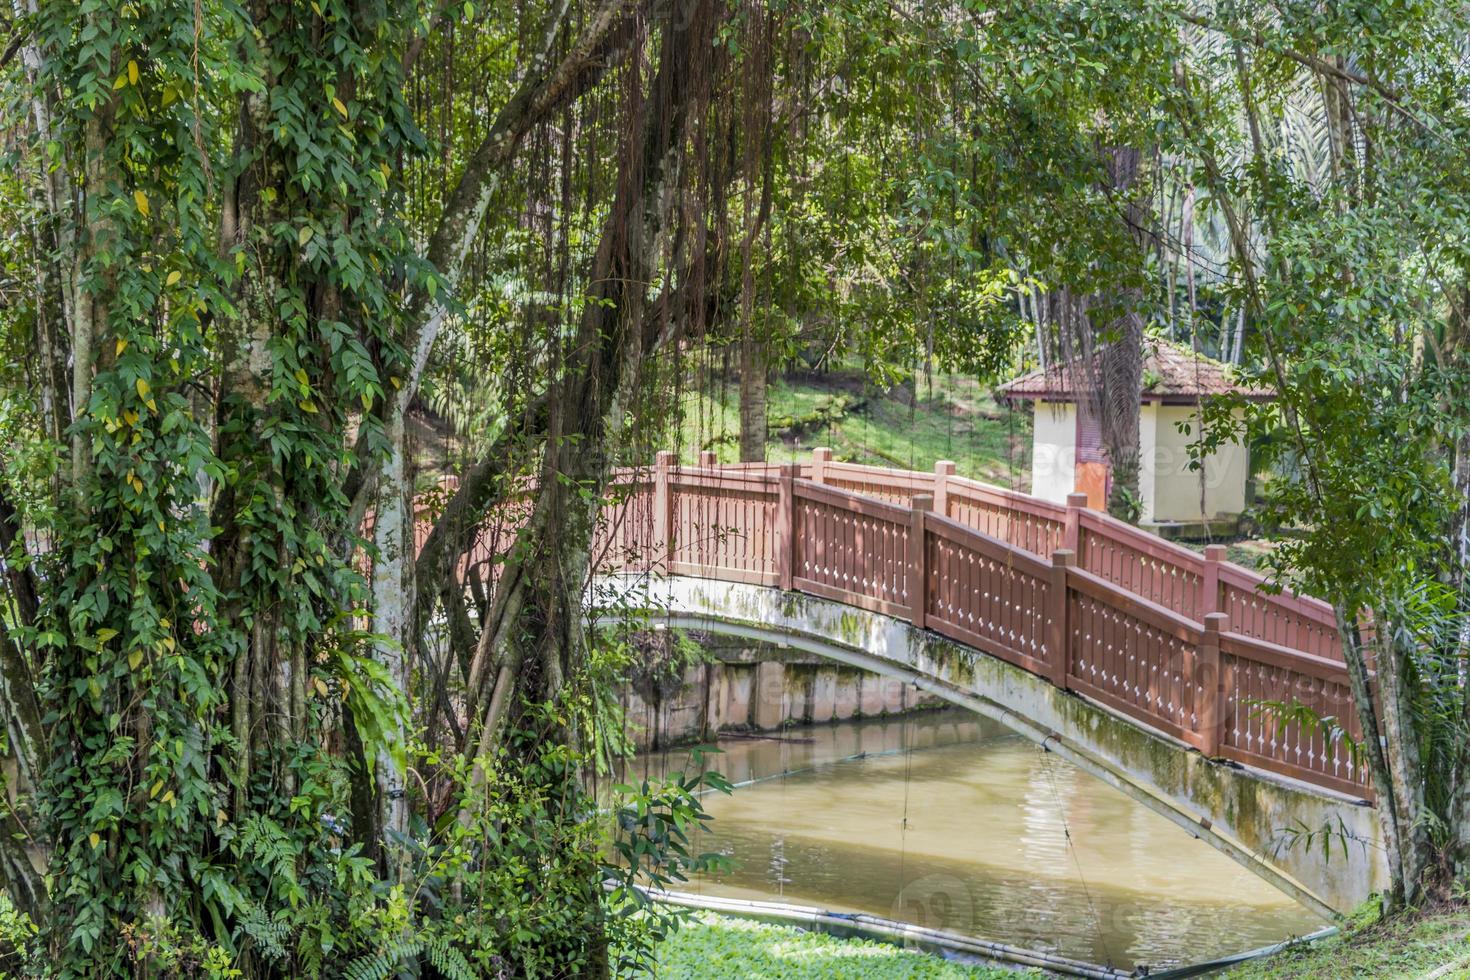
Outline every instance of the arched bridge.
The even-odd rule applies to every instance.
[[[952,462],[925,473],[839,463],[819,449],[809,463],[716,465],[708,453],[691,468],[660,452],[653,467],[616,473],[593,547],[602,601],[628,602],[629,592],[663,622],[781,642],[900,678],[995,718],[1115,785],[1321,912],[1347,910],[1383,884],[1385,873],[1367,774],[1345,742],[1359,736],[1332,608],[1315,598],[1263,592],[1261,576],[1225,561],[1219,545],[1199,554],[1086,508],[1082,494],[1063,506],[955,476]],[[1336,734],[1261,709],[1266,702],[1298,702],[1343,726]],[[493,534],[481,543],[480,560],[497,550]]]

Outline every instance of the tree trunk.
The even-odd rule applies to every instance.
[[[1108,498],[1108,511],[1118,518],[1136,522],[1140,511],[1140,427],[1143,351],[1142,290],[1136,287],[1119,290],[1112,300],[1121,312],[1105,329],[1110,340],[1099,349],[1100,401],[1103,440],[1111,467],[1111,482]],[[1126,200],[1131,233],[1136,243],[1142,245],[1139,229],[1146,227],[1138,198],[1137,177],[1142,155],[1138,149],[1125,147],[1107,150],[1109,189],[1120,199]]]
[[[1368,666],[1356,620],[1356,610],[1348,610],[1338,603],[1335,607],[1337,626],[1341,637],[1345,664],[1349,678],[1349,687],[1362,729],[1363,749],[1376,796],[1376,809],[1386,846],[1385,852],[1390,874],[1389,906],[1401,904],[1405,895],[1404,866],[1399,810],[1395,802],[1395,784],[1384,749],[1377,713],[1374,706]]]
[[[1462,731],[1470,731],[1470,431],[1461,431],[1453,446],[1452,484],[1455,506],[1448,531],[1450,583],[1456,594],[1457,623],[1454,656],[1459,668]],[[1454,774],[1451,818],[1453,822],[1455,875],[1458,880],[1470,879],[1470,745],[1462,743]],[[1470,273],[1466,273],[1451,308],[1443,348],[1444,363],[1451,370],[1464,372],[1470,365],[1470,283]]]
[[[580,678],[587,657],[582,603],[590,566],[589,550],[613,451],[623,441],[625,408],[643,383],[642,362],[657,341],[659,324],[647,314],[646,284],[653,280],[658,256],[657,244],[676,195],[665,193],[675,179],[691,108],[706,99],[715,3],[711,0],[678,0],[664,29],[656,73],[641,109],[644,124],[623,149],[618,186],[588,281],[593,284],[577,333],[549,399],[548,434],[534,510],[502,575],[472,670],[471,691],[476,707],[478,758],[484,761],[497,746],[555,743],[579,748],[582,736],[559,706],[568,685]],[[589,975],[605,975],[609,965],[600,926],[583,940]],[[597,883],[589,883],[587,922],[599,922]],[[578,798],[577,786],[546,787],[552,798]],[[576,773],[568,770],[563,777],[575,783]]]
[[[768,390],[766,349],[761,339],[753,335],[752,326],[747,322],[742,338],[741,345],[739,418],[740,422],[740,461],[745,462],[763,462],[766,458],[766,445],[768,434],[767,394]]]
[[[374,656],[401,691],[409,691],[408,635],[414,536],[411,508],[412,478],[408,465],[404,411],[395,403],[384,435],[390,452],[380,474],[373,528],[375,551],[372,573]],[[408,870],[409,852],[403,847],[408,831],[408,804],[404,770],[387,748],[380,750],[376,764],[378,823],[388,880],[402,882]],[[396,735],[397,745],[406,745],[407,735],[400,721]]]

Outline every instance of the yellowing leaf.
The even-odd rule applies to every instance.
[[[156,402],[153,398],[148,398],[145,403],[147,407],[150,411],[157,411],[157,407]]]
[[[176,648],[176,641],[171,637],[167,636],[163,638],[162,644],[170,653],[174,652]]]
[[[164,785],[164,780],[158,780],[152,786],[149,793],[150,799],[155,798],[162,789]]]
[[[124,88],[127,84],[127,79],[125,75],[120,75],[115,81],[113,87],[114,91]]]
[[[175,805],[175,796],[173,791],[170,790],[164,794],[161,801],[162,802],[171,806]]]
[[[401,389],[402,386],[402,382],[400,378],[396,376],[391,376],[389,380],[395,390]]]
[[[133,195],[137,209],[145,217],[150,216],[150,207],[148,199],[145,193],[141,190],[135,190]]]
[[[130,60],[127,65],[127,75],[129,83],[135,86],[139,83],[140,73],[136,61]]]
[[[175,270],[168,275],[165,285],[171,287],[180,281],[182,276],[181,271]]]
[[[303,226],[298,233],[298,246],[304,246],[312,239],[314,232],[311,226]]]
[[[115,355],[120,356],[126,349],[129,344],[128,338],[118,338],[115,347]]]
[[[298,404],[302,411],[311,414],[317,413],[318,409],[310,399],[300,400]]]
[[[135,380],[135,386],[137,393],[140,398],[147,398],[151,390],[151,386],[146,379],[140,377]]]
[[[349,114],[346,105],[338,98],[333,98],[333,105],[344,118],[348,118]]]
[[[96,638],[99,643],[106,643],[120,634],[117,630],[110,628],[104,628],[97,631]]]
[[[88,841],[94,850],[100,845],[100,837],[95,831],[89,835]]]
[[[143,660],[143,652],[140,650],[135,650],[128,655],[128,665],[130,670],[136,671]]]
[[[319,677],[314,677],[313,680],[316,691],[324,698],[329,695],[329,690],[327,684]]]
[[[139,416],[137,412],[132,410],[124,410],[123,416],[124,421],[130,426],[136,425],[139,419]]]
[[[221,808],[216,811],[216,819],[217,827],[223,827],[228,821],[228,817],[224,810]]]
[[[294,372],[294,376],[299,383],[303,385],[309,385],[309,378],[303,369],[298,369]]]

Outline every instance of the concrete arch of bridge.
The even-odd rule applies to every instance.
[[[1225,854],[1325,918],[1344,913],[1387,885],[1387,873],[1375,810],[1360,801],[1278,776],[1207,758],[1177,740],[1053,685],[1015,666],[894,618],[797,592],[683,576],[618,575],[598,578],[592,587],[598,621],[621,620],[628,609],[637,609],[657,625],[719,633],[788,646],[911,684],[995,720],[1104,781]],[[1301,835],[1318,832],[1310,842]],[[1323,847],[1324,830],[1331,847]]]

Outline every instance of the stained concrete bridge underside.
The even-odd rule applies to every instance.
[[[1363,800],[1204,755],[1173,737],[1065,690],[1019,667],[898,619],[830,600],[771,587],[681,576],[657,578],[635,573],[599,577],[593,590],[601,605],[618,610],[604,621],[626,623],[630,609],[651,626],[707,632],[786,647],[894,679],[993,720],[1100,779],[1209,844],[1325,918],[1348,911],[1387,883],[1376,812]],[[1308,842],[1303,831],[1331,830],[1330,853],[1325,853],[1320,835]],[[750,696],[780,698],[784,692],[756,690]]]

